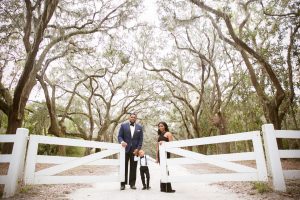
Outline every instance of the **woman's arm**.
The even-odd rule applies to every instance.
[[[168,135],[166,135],[170,143],[171,140],[172,142],[173,140],[173,136],[171,132],[167,132],[166,134]]]
[[[158,155],[159,147],[159,143],[157,141],[156,152],[156,161],[158,164]]]

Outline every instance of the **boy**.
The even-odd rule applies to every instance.
[[[148,165],[148,160],[150,160],[150,157],[144,154],[146,153],[142,150],[139,150],[138,155],[139,155],[140,169],[140,173],[143,186],[142,190],[146,190],[145,189],[149,190],[151,187],[149,186],[150,178],[149,170]],[[146,176],[147,185],[145,182],[145,174]]]

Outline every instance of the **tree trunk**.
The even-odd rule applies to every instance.
[[[279,115],[278,105],[277,107],[275,104],[272,100],[271,102],[269,102],[265,105],[268,118],[267,121],[268,121],[274,125],[274,129],[277,130],[281,130],[282,119]],[[283,149],[283,140],[281,139],[277,139],[278,148],[281,149]]]
[[[222,143],[217,145],[218,149],[218,151],[224,154],[229,153],[230,153],[230,143]],[[223,126],[219,127],[219,131],[220,135],[225,135],[226,133],[225,128],[226,127]]]
[[[110,125],[110,121],[105,121],[100,129],[99,129],[96,141],[102,142],[109,141],[109,137],[108,130]]]
[[[20,119],[19,117],[18,119],[18,112],[13,110],[10,110],[8,117],[8,125],[7,129],[6,134],[15,134],[17,129],[18,128],[22,126],[23,118],[23,114]],[[12,152],[13,144],[11,143],[4,143],[3,148],[2,154],[11,154]]]
[[[64,136],[65,138],[66,132],[66,128],[63,122],[61,120],[59,123],[60,129],[57,131],[59,131],[58,134],[59,134],[58,136],[63,138]],[[66,156],[66,151],[65,146],[59,145],[58,148],[58,155],[64,156],[65,154]]]
[[[208,145],[200,145],[202,146],[197,146],[197,150],[198,152],[206,155],[207,153]]]
[[[185,148],[188,149],[186,150],[193,151],[193,146],[189,146]],[[188,139],[193,139],[192,135],[190,134],[188,134]]]
[[[213,116],[212,121],[212,123],[217,127],[219,131],[219,135],[225,135],[227,131],[226,124],[223,114],[222,115],[221,111],[219,111]],[[223,143],[221,144],[217,144],[217,151],[225,154],[228,153],[230,153],[230,143]]]
[[[92,148],[87,147],[88,148],[85,148],[84,156],[85,155],[86,156],[91,154]]]
[[[24,35],[23,40],[27,55],[23,71],[19,79],[14,91],[13,100],[12,104],[7,106],[10,108],[8,115],[8,126],[6,134],[15,134],[17,129],[22,126],[22,124],[24,117],[24,112],[27,101],[33,87],[36,83],[36,75],[39,70],[36,65],[36,58],[40,47],[40,43],[42,42],[45,30],[58,4],[58,0],[48,0],[44,2],[45,6],[43,13],[40,13],[40,17],[41,23],[39,23],[34,32],[32,29],[33,11],[33,6],[31,5],[31,1],[25,1],[26,9],[26,18],[24,28]],[[4,144],[3,152],[10,153],[12,149],[13,145],[11,144]],[[32,31],[34,33],[33,37],[32,44],[30,39]]]
[[[220,37],[224,41],[239,50],[248,69],[252,83],[260,100],[261,104],[267,112],[266,118],[269,118],[269,122],[273,123],[275,129],[281,129],[281,124],[283,116],[287,113],[283,110],[281,114],[279,114],[279,109],[283,101],[287,99],[287,94],[292,93],[293,89],[284,91],[284,89],[281,84],[279,77],[274,71],[270,60],[264,56],[259,52],[254,50],[250,45],[247,45],[247,41],[245,41],[240,37],[236,33],[235,29],[232,23],[232,17],[226,13],[214,8],[207,5],[202,1],[198,0],[189,0],[200,8],[218,17],[218,19],[223,19],[227,30],[231,39],[229,39],[223,35],[221,28],[220,28],[215,20],[211,16],[210,18]],[[249,61],[248,55],[249,55],[258,62],[262,69],[264,69],[268,76],[270,80],[270,85],[274,87],[275,93],[272,100],[270,102],[268,95],[266,95],[265,87],[260,84],[257,79],[258,77],[254,70],[252,62]],[[299,26],[294,29],[294,30],[291,36],[291,43],[293,43],[294,38],[298,30]],[[278,142],[278,147],[281,148],[283,147],[281,138]],[[239,32],[241,36],[243,26],[241,23]],[[244,25],[249,19],[249,17],[246,17]],[[289,64],[289,69],[292,73],[291,64]],[[289,54],[291,51],[291,44],[289,48]],[[288,108],[288,106],[285,107]]]

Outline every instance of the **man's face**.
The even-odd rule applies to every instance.
[[[135,123],[137,118],[136,115],[132,114],[131,114],[129,118],[129,120],[131,123]]]

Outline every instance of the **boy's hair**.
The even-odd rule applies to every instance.
[[[145,151],[141,149],[138,151],[138,154],[140,154],[140,152],[146,153],[145,152]]]

